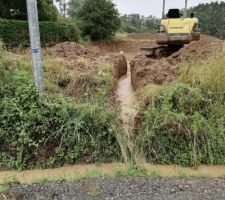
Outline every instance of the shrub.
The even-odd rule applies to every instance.
[[[178,79],[173,83],[161,87],[154,98],[149,98],[144,105],[142,114],[139,119],[140,129],[138,132],[137,143],[149,162],[161,164],[176,164],[186,166],[192,166],[200,164],[225,164],[225,119],[224,117],[225,113],[224,78],[225,72],[224,63],[224,58],[215,58],[202,63],[200,62],[188,64],[183,71]]]
[[[79,37],[79,32],[76,25],[72,22],[65,21],[63,22],[50,22],[45,21],[47,22],[40,22],[40,29],[41,39],[42,45],[52,45],[60,42],[67,41],[78,41]],[[9,20],[0,20],[0,36],[5,44],[6,45],[10,47],[11,46],[21,46],[19,45],[25,46],[29,45],[29,34],[28,23],[27,21]]]
[[[32,85],[27,86],[22,85],[18,87],[13,96],[9,94],[2,99],[0,105],[0,162],[2,166],[23,169],[29,167],[36,167],[59,166],[65,163],[74,163],[77,161],[89,162],[106,161],[110,161],[119,157],[120,152],[118,144],[116,140],[116,131],[118,131],[115,119],[117,115],[109,108],[97,105],[85,104],[74,104],[71,100],[60,97],[48,98],[44,102],[39,101],[38,93]]]

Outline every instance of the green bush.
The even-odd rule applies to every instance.
[[[224,99],[221,101],[215,98],[215,94],[199,87],[193,87],[187,84],[177,83],[177,84],[165,87],[154,100],[151,105],[147,105],[143,115],[140,133],[136,141],[149,162],[161,164],[176,164],[186,166],[192,166],[200,164],[225,164],[225,121],[224,116],[225,114]]]
[[[83,104],[79,104],[75,105],[71,102],[63,98],[47,99],[43,102],[39,101],[37,93],[33,85],[23,86],[18,88],[13,97],[5,97],[1,100],[0,109],[0,141],[1,145],[0,150],[0,164],[6,167],[23,169],[29,167],[40,167],[59,166],[68,163],[72,164],[78,161],[87,162],[104,162],[111,161],[118,158],[120,151],[115,135],[116,128],[115,119],[116,115],[108,109],[97,105]]]
[[[22,169],[34,167],[47,167],[60,166],[66,163],[71,164],[78,162],[104,162],[113,161],[120,157],[120,148],[116,138],[121,129],[117,117],[117,112],[111,107],[106,104],[90,103],[83,103],[77,102],[73,99],[63,97],[59,95],[46,96],[45,100],[40,100],[36,89],[33,85],[30,78],[31,74],[21,67],[10,71],[0,63],[0,76],[1,74],[0,86],[0,166],[3,167]]]
[[[79,32],[76,25],[72,22],[65,21],[63,22],[50,22],[45,21],[47,22],[40,22],[40,29],[41,39],[42,45],[53,45],[60,42],[67,41],[78,41],[79,37]],[[29,34],[28,23],[27,21],[9,20],[2,20],[1,18],[0,23],[0,36],[3,40],[6,46],[25,46],[29,45]]]

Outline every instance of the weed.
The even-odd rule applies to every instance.
[[[125,169],[117,168],[115,171],[115,176],[118,177],[130,177],[128,176],[134,177],[141,176],[145,176],[147,175],[147,171],[146,169],[141,167],[142,166],[134,165],[130,165]]]
[[[87,171],[85,176],[83,177],[86,178],[93,178],[108,177],[112,177],[112,174],[104,173],[102,171],[98,170],[93,170],[95,171]]]
[[[91,197],[96,197],[100,196],[101,192],[101,187],[99,185],[95,185],[90,188],[90,193]]]
[[[48,176],[39,176],[41,177],[37,177],[32,180],[32,183],[38,183],[36,184],[41,183],[46,183],[51,182],[51,178],[50,180]],[[59,179],[62,177],[58,177]]]
[[[177,175],[177,177],[183,177],[181,178],[186,177],[191,177],[187,174],[189,173],[184,172],[186,171],[178,170]]]
[[[7,187],[3,185],[0,185],[0,194],[5,193],[7,191]]]
[[[6,185],[13,183],[18,183],[19,182],[16,175],[14,174],[10,175],[6,175],[3,179],[3,183]]]
[[[159,177],[160,175],[158,171],[154,170],[148,170],[147,172],[147,176],[152,177]]]

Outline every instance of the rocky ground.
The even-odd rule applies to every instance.
[[[212,179],[204,178],[145,178],[139,177],[141,178],[107,178],[89,179],[73,182],[42,183],[41,184],[25,185],[11,185],[8,191],[0,197],[0,199],[25,200],[44,200],[48,199],[61,200],[90,200],[94,199],[105,200],[152,200],[204,200],[208,199],[213,200],[225,200],[225,178],[219,178]]]

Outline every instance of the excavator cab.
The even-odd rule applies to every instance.
[[[165,9],[165,0],[164,0],[163,11],[163,16],[161,22],[159,26],[157,37],[157,44],[162,45],[181,45],[188,44],[192,41],[196,41],[200,40],[200,36],[199,21],[197,18],[195,18],[193,14],[189,17],[187,17],[187,0],[186,1],[185,13],[183,17],[179,9],[171,9],[169,10],[167,15],[164,15]]]
[[[181,14],[179,9],[171,9],[168,11],[168,15],[167,13],[166,18],[173,19],[180,18],[182,14]]]
[[[157,42],[158,46],[151,48],[153,47],[143,47],[140,49],[144,55],[150,58],[156,59],[160,59],[160,58],[169,56],[175,52],[176,52],[186,44],[188,44],[193,41],[197,41],[200,40],[200,30],[199,21],[196,17],[195,18],[193,12],[188,18],[187,15],[187,0],[185,0],[185,5],[184,16],[179,9],[170,9],[166,15],[165,14],[165,0],[163,0],[163,10],[162,19],[160,24],[158,28],[157,38]]]

